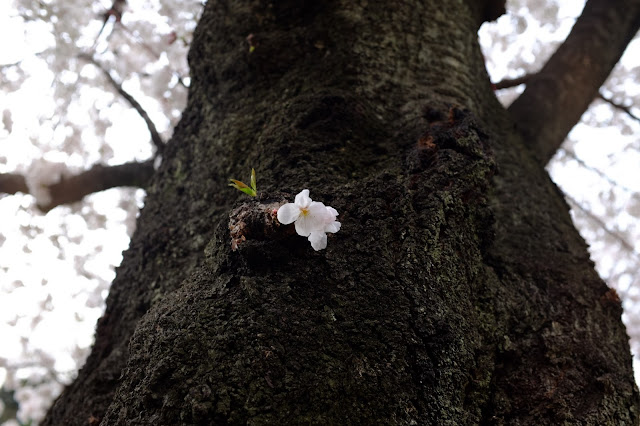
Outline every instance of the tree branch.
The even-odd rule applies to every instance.
[[[539,73],[531,76],[523,93],[508,109],[516,124],[542,166],[547,163],[597,94],[599,89],[621,56],[628,44],[640,27],[640,0],[589,0],[565,42],[561,45]]]
[[[517,86],[523,84],[527,84],[528,82],[535,74],[526,74],[519,77],[511,79],[504,79],[500,81],[493,84],[493,90],[501,90]],[[599,90],[596,97],[627,114],[630,118],[636,121],[640,122],[640,118],[631,111],[630,107],[624,105],[616,102],[614,100],[607,98]]]
[[[629,193],[635,192],[634,190],[626,186],[621,184],[610,177],[600,170],[588,164],[583,160],[577,156],[575,152],[571,150],[563,148],[560,148],[558,152],[563,153],[574,160],[583,167],[588,170],[596,174],[611,184],[611,185],[621,189]]]
[[[29,193],[25,178],[21,175],[15,174],[0,174],[0,193],[10,194],[14,194],[18,192]]]
[[[617,103],[611,99],[607,98],[600,92],[599,91],[597,97],[605,102],[610,104],[612,106],[624,112],[631,118],[636,121],[640,122],[640,117],[639,117],[632,113],[630,108],[626,106],[619,103]]]
[[[535,74],[526,74],[517,78],[509,79],[504,79],[500,81],[493,84],[493,90],[500,90],[518,86],[522,84],[527,84],[530,78]]]
[[[91,55],[83,53],[79,55],[79,57],[88,61],[101,70],[115,90],[128,101],[131,106],[135,109],[145,122],[151,135],[151,138],[157,150],[156,155],[161,153],[164,148],[165,144],[158,132],[154,124],[146,112],[133,96],[123,89],[121,84],[117,82],[105,68]]]
[[[565,193],[564,195],[568,202],[583,213],[590,219],[594,221],[604,232],[620,243],[621,246],[636,258],[640,259],[640,253],[636,251],[635,247],[631,244],[622,236],[615,231],[608,228],[604,221],[595,215],[589,210],[583,206],[576,200],[567,194]]]
[[[114,166],[95,165],[90,169],[74,176],[62,177],[60,181],[47,187],[51,197],[51,202],[46,205],[38,205],[39,209],[45,213],[59,205],[80,201],[87,195],[111,188],[127,186],[134,187],[145,187],[154,172],[153,161],[151,160],[142,163],[132,162]],[[0,193],[13,194],[17,192],[30,193],[24,176],[16,174],[0,174]]]
[[[4,64],[0,65],[0,70],[5,70],[3,69],[19,66],[22,62],[22,60],[19,60],[19,61],[11,63]]]

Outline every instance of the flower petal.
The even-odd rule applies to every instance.
[[[341,227],[341,223],[337,221],[335,221],[325,226],[324,231],[325,232],[335,233],[339,231]]]
[[[287,203],[280,207],[277,212],[277,218],[279,222],[286,225],[291,223],[297,220],[300,215],[300,211],[299,207],[292,203]]]
[[[295,196],[295,205],[302,209],[303,208],[307,208],[311,205],[312,201],[310,197],[309,196],[309,189],[305,189]]]
[[[312,202],[310,206],[306,209],[301,211],[300,215],[295,222],[296,230],[299,235],[307,237],[312,232],[317,230],[319,231],[323,230],[326,224],[326,218],[327,212],[324,204],[316,202]]]
[[[314,231],[309,235],[308,239],[311,244],[313,249],[317,251],[327,248],[327,237],[325,233],[321,231]]]
[[[326,206],[327,209],[332,216],[334,218],[331,220],[335,220],[335,218],[340,214],[337,211],[337,210],[332,207],[328,206]]]
[[[305,216],[301,215],[295,223],[295,228],[298,235],[306,237],[312,232],[318,229],[317,225],[310,216]]]
[[[308,212],[309,216],[313,216],[317,221],[325,221],[331,216],[325,205],[321,202],[312,202],[308,208]]]

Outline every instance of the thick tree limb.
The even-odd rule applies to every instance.
[[[25,178],[21,175],[17,174],[0,174],[0,193],[10,194],[14,194],[18,192],[29,193]]]
[[[146,124],[150,133],[153,144],[156,146],[157,154],[161,153],[164,148],[165,144],[153,122],[146,112],[133,96],[123,89],[121,84],[116,81],[111,75],[108,70],[101,65],[94,57],[88,54],[81,54],[79,57],[86,60],[94,65],[101,70],[107,79],[114,88],[138,113],[142,117]]]
[[[493,90],[501,90],[518,86],[523,84],[527,84],[535,74],[526,74],[519,77],[511,79],[504,79],[497,82],[493,84]],[[605,96],[600,92],[597,93],[597,98],[609,104],[613,107],[625,113],[632,119],[636,121],[640,122],[640,118],[632,112],[630,107],[617,102]]]
[[[62,178],[58,183],[48,186],[51,202],[46,205],[37,205],[40,210],[47,212],[57,206],[79,201],[87,195],[114,187],[128,186],[133,187],[144,187],[154,172],[153,161],[147,161],[142,163],[134,162],[113,166],[94,165],[91,169],[76,175]],[[25,177],[17,174],[0,174],[0,193],[13,194],[17,192],[29,193]]]
[[[598,94],[598,90],[618,61],[628,44],[640,27],[640,0],[589,0],[567,39],[549,60],[540,72],[531,77],[524,92],[508,109],[516,124],[542,166],[547,163],[561,144],[570,130],[578,121],[591,102]]]

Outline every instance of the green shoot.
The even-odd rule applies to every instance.
[[[256,174],[254,169],[252,167],[251,182],[251,187],[257,194],[257,189]]]
[[[256,176],[255,171],[252,167],[251,181],[250,179],[251,187],[240,181],[234,179],[230,179],[231,183],[229,185],[253,197],[257,196],[257,191]]]

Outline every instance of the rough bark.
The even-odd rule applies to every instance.
[[[638,424],[639,397],[633,381],[627,337],[620,321],[620,303],[596,275],[583,242],[571,224],[567,206],[493,95],[474,33],[483,11],[469,8],[467,2],[404,2],[390,7],[386,2],[226,1],[208,1],[189,54],[193,80],[188,107],[164,153],[165,160],[151,184],[137,230],[113,284],[91,356],[77,379],[53,406],[44,424],[308,424]],[[316,252],[297,234],[277,238],[249,238],[232,251],[228,217],[247,197],[226,186],[228,178],[246,175],[252,166],[258,171],[259,203],[281,202],[307,187],[315,198],[339,209],[342,231],[330,237],[327,250]]]

